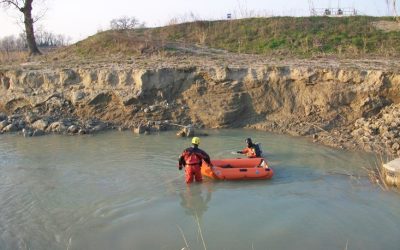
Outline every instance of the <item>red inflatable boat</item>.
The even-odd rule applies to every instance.
[[[273,169],[269,168],[266,162],[263,158],[238,158],[236,159],[230,159],[212,160],[212,167],[208,166],[208,164],[204,162],[202,164],[201,171],[203,176],[206,176],[212,179],[229,180],[243,180],[266,179],[270,179],[273,175]]]

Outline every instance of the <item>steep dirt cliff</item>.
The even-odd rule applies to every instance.
[[[279,66],[260,65],[220,66],[198,66],[146,67],[127,64],[85,66],[62,68],[53,67],[37,68],[3,69],[0,74],[0,110],[7,115],[1,120],[6,121],[0,129],[7,132],[4,128],[14,122],[14,131],[31,125],[39,119],[44,120],[47,126],[42,126],[46,132],[54,122],[69,127],[67,120],[91,121],[95,120],[104,122],[110,126],[129,128],[150,122],[159,123],[166,120],[172,123],[191,124],[200,127],[214,128],[245,127],[311,137],[316,141],[338,147],[377,150],[389,149],[392,153],[400,153],[399,134],[400,73],[389,69],[377,69],[373,67],[344,67],[332,65],[320,65],[314,64]]]

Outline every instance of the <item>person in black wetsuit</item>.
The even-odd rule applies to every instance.
[[[240,151],[238,151],[236,152],[240,154],[244,154],[249,158],[254,158],[261,157],[261,153],[262,153],[260,149],[259,145],[253,143],[251,139],[252,138],[248,138],[244,141],[247,143],[247,147]]]

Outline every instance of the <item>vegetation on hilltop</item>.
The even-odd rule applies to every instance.
[[[374,55],[389,56],[399,55],[400,50],[400,31],[385,32],[376,28],[374,22],[392,19],[384,17],[354,16],[352,17],[285,17],[255,18],[226,21],[202,21],[146,30],[153,36],[162,37],[167,40],[195,43],[215,48],[225,49],[232,52],[274,55],[279,54],[286,55],[309,56],[319,54],[334,54],[346,56]]]
[[[398,57],[400,53],[400,24],[395,22],[389,17],[354,16],[350,17],[316,17],[283,17],[255,18],[213,21],[198,21],[153,28],[140,28],[120,30],[112,30],[101,32],[77,43],[51,53],[48,58],[54,60],[60,60],[72,58],[79,59],[89,59],[100,58],[104,60],[114,58],[124,58],[141,55],[162,54],[193,53],[197,50],[186,49],[198,46],[224,50],[235,53],[257,54],[270,56],[307,58],[317,56],[336,56],[342,58],[377,57]],[[376,23],[392,24],[396,29],[384,30]]]

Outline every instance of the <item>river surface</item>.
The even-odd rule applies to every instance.
[[[232,153],[245,147],[244,139],[248,136],[261,143],[264,154],[275,173],[272,180],[255,181],[221,182],[206,180],[201,184],[194,184],[189,187],[184,183],[183,171],[177,169],[177,159],[182,150],[190,145],[190,139],[176,138],[172,131],[154,135],[135,135],[130,132],[111,132],[88,136],[49,136],[29,138],[13,135],[1,135],[0,140],[0,250],[29,249],[33,250],[60,249],[102,250],[209,249],[374,249],[400,249],[400,196],[397,192],[385,191],[370,183],[365,169],[374,165],[375,157],[368,154],[336,150],[311,143],[303,138],[296,138],[248,130],[207,131],[211,136],[201,138],[200,147],[208,152],[212,158],[238,157]]]

